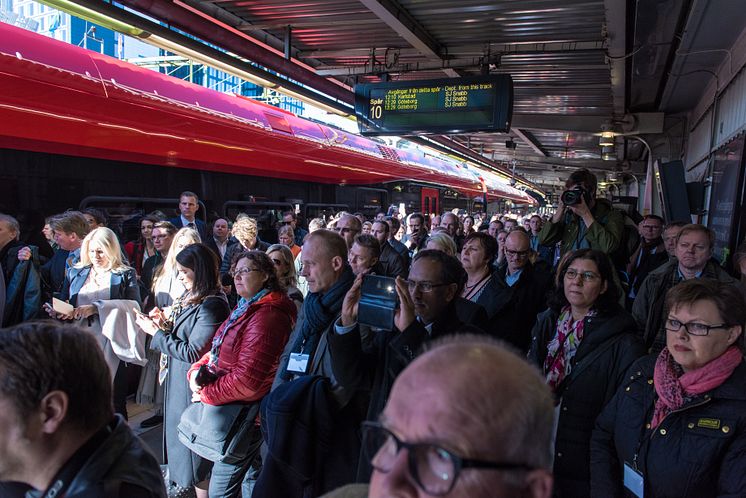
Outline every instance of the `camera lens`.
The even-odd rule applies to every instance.
[[[569,190],[562,193],[561,199],[564,204],[568,206],[574,205],[580,203],[582,192],[578,190]]]

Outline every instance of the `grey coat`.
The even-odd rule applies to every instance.
[[[177,429],[182,412],[191,404],[192,394],[187,381],[187,373],[192,364],[196,362],[210,349],[212,339],[218,328],[229,316],[230,310],[225,296],[208,296],[201,304],[186,309],[176,318],[172,333],[167,333],[159,330],[153,337],[150,347],[160,351],[168,356],[168,372],[165,383],[164,423],[163,427],[164,439],[164,460],[168,462],[170,476],[170,480],[183,487],[188,487],[205,479],[211,467],[211,463],[194,454],[178,440]]]

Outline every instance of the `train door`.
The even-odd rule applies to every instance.
[[[439,192],[437,189],[424,187],[421,189],[422,209],[422,213],[427,214],[438,214],[439,212],[438,197],[439,199]]]

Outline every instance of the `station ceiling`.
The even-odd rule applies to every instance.
[[[515,87],[513,128],[509,134],[475,133],[437,137],[439,143],[467,148],[504,169],[515,161],[517,174],[549,191],[559,187],[571,170],[581,166],[603,174],[624,172],[642,175],[647,152],[639,142],[618,135],[613,160],[602,160],[598,134],[605,122],[617,128],[634,113],[684,113],[696,106],[712,76],[744,28],[743,4],[729,0],[236,0],[123,0],[118,3],[254,61],[251,56],[261,51],[261,66],[297,79],[307,73],[315,76],[304,83],[345,100],[355,83],[439,78],[481,74],[511,74]],[[243,53],[224,45],[227,39],[239,40],[248,51]],[[101,0],[75,0],[87,6],[108,3]],[[509,139],[518,145],[514,151],[506,148]]]

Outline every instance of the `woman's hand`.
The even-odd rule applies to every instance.
[[[158,325],[155,322],[151,317],[141,314],[136,314],[136,322],[140,329],[150,336],[154,336],[159,329]]]
[[[189,384],[190,390],[194,393],[198,393],[200,392],[202,388],[196,382],[196,378],[199,372],[199,368],[198,370],[193,371],[189,379]]]
[[[98,308],[94,305],[90,304],[88,305],[84,305],[77,307],[73,310],[73,317],[76,319],[84,319],[89,317],[98,313]]]
[[[67,314],[57,312],[49,303],[44,303],[43,308],[48,315],[52,318],[63,320],[71,320],[74,318],[73,313]]]
[[[160,329],[162,329],[167,320],[166,316],[166,312],[155,306],[150,312],[148,316],[155,325]]]

